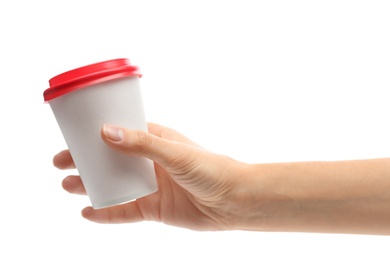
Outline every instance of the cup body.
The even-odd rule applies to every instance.
[[[142,100],[138,76],[129,76],[101,82],[67,93],[48,101],[57,121],[89,197],[93,208],[97,209],[111,206],[127,202],[155,192],[157,188],[153,162],[147,158],[133,157],[120,153],[110,148],[101,139],[101,129],[104,123],[123,126],[127,128],[147,131],[147,127]]]

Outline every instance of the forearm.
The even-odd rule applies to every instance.
[[[313,232],[349,233],[372,234],[385,234],[390,235],[390,159],[377,159],[371,160],[324,162],[284,163],[251,165],[247,167],[241,178],[242,189],[238,189],[237,196],[242,212],[237,218],[237,229],[257,230]]]

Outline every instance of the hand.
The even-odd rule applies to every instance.
[[[105,125],[102,129],[102,138],[107,145],[114,149],[129,155],[147,157],[155,162],[155,170],[159,188],[158,192],[125,204],[96,210],[91,207],[85,208],[82,212],[83,217],[91,221],[102,223],[128,223],[146,220],[160,221],[164,223],[196,230],[220,230],[231,229],[232,225],[230,217],[235,210],[232,197],[234,193],[233,190],[237,182],[239,168],[246,165],[224,156],[218,155],[207,151],[174,130],[154,124],[148,124],[149,133],[143,131],[126,129],[116,126]],[[79,176],[68,176],[63,181],[62,185],[65,190],[74,194],[87,194]],[[69,151],[65,150],[56,155],[53,161],[55,166],[60,169],[69,169],[75,167]]]
[[[127,223],[145,220],[161,221],[167,224],[198,230],[251,230],[317,232],[373,234],[390,234],[390,177],[389,173],[390,163],[389,158],[351,161],[274,163],[268,164],[246,164],[207,151],[175,131],[155,124],[149,124],[149,133],[142,131],[125,129],[117,126],[105,126],[102,130],[102,137],[105,143],[112,148],[129,155],[146,157],[155,162],[156,175],[159,187],[157,192],[129,203],[97,210],[87,206],[81,213],[86,219],[100,223]],[[67,176],[63,182],[64,189],[75,194],[86,194],[85,188],[78,176]],[[60,169],[75,168],[69,151],[62,151],[54,157],[54,165]]]

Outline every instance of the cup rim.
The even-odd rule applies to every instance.
[[[137,66],[130,65],[129,59],[124,58],[114,59],[83,66],[60,74],[50,79],[49,82],[50,87],[44,91],[43,95],[44,97],[44,101],[47,102],[53,99],[68,93],[88,86],[107,81],[124,77],[135,76],[141,77],[142,76],[139,72]]]

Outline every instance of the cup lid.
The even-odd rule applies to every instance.
[[[43,92],[45,102],[73,91],[98,83],[129,76],[136,76],[141,77],[141,75],[138,71],[138,67],[130,65],[129,59],[122,58],[118,59],[114,59],[96,63],[81,67],[65,72],[54,77],[49,80],[50,87]]]

